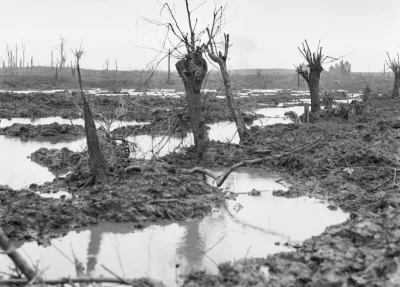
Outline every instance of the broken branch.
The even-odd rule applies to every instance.
[[[182,170],[182,173],[186,173],[191,174],[195,172],[199,172],[209,176],[215,180],[218,188],[220,187],[231,173],[235,170],[241,167],[251,164],[255,164],[263,162],[269,160],[277,159],[285,156],[299,152],[308,148],[314,145],[320,141],[318,140],[313,142],[295,150],[277,155],[273,156],[269,156],[250,160],[244,160],[230,167],[228,170],[221,174],[217,174],[217,173],[207,169],[200,167],[196,167],[192,169],[188,170],[186,169]]]

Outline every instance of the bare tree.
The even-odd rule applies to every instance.
[[[53,80],[53,85],[57,85],[58,81],[58,64],[56,64],[55,74]]]
[[[84,50],[81,48],[74,50],[73,53],[76,58],[76,65],[81,95],[81,98],[83,102],[83,106],[85,126],[85,131],[87,142],[88,151],[89,157],[89,165],[92,176],[86,184],[95,184],[98,182],[107,182],[107,164],[101,149],[98,137],[97,132],[92,113],[90,109],[88,101],[84,93],[83,88],[82,82],[79,62]]]
[[[107,138],[111,138],[111,128],[114,123],[122,119],[129,111],[130,102],[129,101],[127,97],[123,97],[119,96],[118,99],[118,105],[116,108],[108,104],[106,109],[105,111],[101,111],[97,109],[92,104],[92,109],[94,114],[100,119],[99,123],[103,125],[106,131],[106,134]]]
[[[7,54],[8,62],[8,66],[9,68],[13,66],[13,60],[12,51],[9,47],[8,43],[6,43]]]
[[[66,59],[66,42],[67,40],[61,36],[60,39],[59,49],[58,49],[60,53],[60,67],[61,69],[64,68],[65,63]]]
[[[394,75],[394,85],[392,95],[393,98],[395,98],[399,97],[400,93],[400,60],[398,52],[397,54],[397,58],[391,59],[388,52],[386,62],[389,67],[392,71]]]
[[[198,158],[202,157],[208,142],[208,137],[204,118],[202,110],[201,99],[201,88],[208,69],[207,61],[203,57],[204,47],[200,46],[197,40],[198,40],[199,32],[196,36],[196,25],[193,26],[192,21],[191,12],[189,8],[188,0],[185,0],[186,6],[186,10],[188,19],[189,33],[183,33],[168,3],[164,4],[163,8],[166,8],[173,20],[173,22],[167,24],[168,29],[172,31],[177,38],[183,43],[186,49],[186,53],[175,65],[178,72],[184,84],[185,88],[189,111],[192,130],[194,135],[194,142]],[[200,35],[205,32],[204,31],[199,33]]]
[[[262,74],[262,70],[260,69],[256,69],[256,75],[259,79],[260,78]]]
[[[168,70],[167,85],[171,84],[170,83],[170,78],[171,74],[170,63],[171,54],[171,50],[169,48],[168,55]]]
[[[309,88],[311,99],[311,112],[316,112],[320,110],[319,89],[320,74],[323,70],[322,64],[328,59],[334,59],[334,58],[327,56],[322,55],[322,47],[318,46],[316,53],[312,53],[306,39],[302,45],[302,49],[298,48],[302,56],[307,62],[307,66],[305,67],[302,65],[295,66],[297,73],[302,76],[307,83]]]
[[[16,69],[18,66],[18,45],[16,41],[15,46],[15,63],[14,65]]]
[[[209,38],[207,49],[209,58],[219,65],[220,71],[222,75],[228,106],[236,124],[238,134],[241,140],[249,133],[241,113],[235,102],[231,87],[231,80],[228,71],[226,62],[228,57],[229,45],[230,38],[229,34],[224,34],[224,41],[222,45],[223,53],[218,49],[218,45],[216,43],[215,38],[217,27],[215,27],[216,23],[222,18],[225,8],[221,7],[219,9],[215,9],[213,16],[213,21],[211,29],[207,28],[207,33]]]
[[[22,68],[25,64],[25,61],[26,47],[25,43],[22,41],[21,40],[22,54]]]
[[[118,65],[118,61],[115,57],[114,61],[115,63],[114,80],[114,85],[113,92],[117,92],[116,82],[117,82],[116,78],[117,78]]]
[[[33,56],[31,56],[31,73],[33,69]]]
[[[53,51],[54,50],[51,50],[51,66],[52,68],[54,64]]]
[[[105,61],[105,70],[108,71],[109,67],[109,63],[110,59],[108,57]]]

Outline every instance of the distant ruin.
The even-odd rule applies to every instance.
[[[335,66],[331,65],[329,68],[329,72],[331,73],[340,74],[350,74],[351,72],[351,64],[347,61],[345,62],[344,63],[342,59],[338,65],[336,62]]]

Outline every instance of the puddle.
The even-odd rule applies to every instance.
[[[34,139],[22,140],[15,138],[0,136],[0,145],[2,148],[0,151],[0,185],[8,185],[13,188],[17,189],[28,186],[33,183],[39,184],[44,182],[53,180],[55,176],[44,167],[33,162],[27,158],[31,153],[42,147],[49,148],[56,148],[60,149],[64,147],[68,148],[74,151],[82,151],[86,146],[86,142],[85,138],[67,139],[60,137],[48,137],[38,140]],[[143,159],[149,159],[155,156],[162,156],[183,147],[189,147],[194,142],[192,133],[175,133],[172,137],[160,136],[141,135],[134,137],[129,137],[129,139],[137,144],[137,151],[132,156]],[[284,116],[284,113],[288,111],[295,111],[300,114],[303,110],[303,107],[296,106],[284,108],[263,108],[255,111],[268,117],[253,121],[253,125],[270,125],[278,123],[291,123],[290,119]],[[239,143],[239,139],[234,122],[225,121],[209,125],[209,139],[224,142]],[[70,124],[70,120],[59,117],[51,117],[47,118],[38,118],[34,119],[24,118],[2,119],[0,123],[0,127],[10,126],[14,123],[21,123],[37,125],[40,124],[49,124],[55,122],[62,124]],[[132,124],[146,124],[144,123],[120,121],[113,124],[112,129],[121,126]],[[83,125],[83,119],[73,119],[72,123]]]
[[[68,199],[72,198],[72,194],[66,191],[60,190],[60,191],[53,193],[42,193],[36,192],[38,195],[44,198],[49,198],[58,199],[63,198]]]
[[[225,191],[248,192],[255,188],[263,191],[260,196],[255,197],[244,194],[239,195],[236,201],[228,201],[226,207],[214,211],[204,219],[185,222],[151,225],[141,230],[134,230],[134,224],[105,223],[94,227],[70,232],[64,237],[51,242],[69,256],[72,257],[71,246],[89,274],[96,276],[110,276],[100,265],[103,264],[118,274],[130,278],[148,276],[162,281],[168,286],[177,286],[182,283],[179,276],[194,268],[199,268],[211,273],[218,272],[216,264],[246,257],[263,257],[274,253],[292,250],[282,245],[286,242],[302,241],[312,236],[320,234],[327,226],[345,221],[349,216],[340,210],[332,211],[323,204],[314,199],[305,198],[289,199],[272,196],[272,190],[284,188],[273,180],[279,178],[257,169],[248,169],[230,174],[224,185]],[[49,267],[45,274],[49,279],[75,275],[75,267],[53,247],[44,247],[32,242],[21,246],[19,250],[23,256],[33,262],[39,261],[42,267]],[[0,254],[0,271],[6,271],[10,263],[8,258]],[[244,207],[239,211],[235,211],[236,203]]]
[[[3,136],[0,136],[0,185],[8,185],[11,187],[16,189],[28,186],[32,183],[38,183],[38,184],[53,180],[55,176],[45,167],[38,165],[26,157],[43,146],[49,149],[56,148],[60,149],[66,147],[74,151],[82,150],[86,144],[86,139],[84,138],[66,141],[66,140],[59,137],[52,137],[45,140],[35,141],[22,141],[17,138],[11,138]]]

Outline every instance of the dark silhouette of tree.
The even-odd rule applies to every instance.
[[[301,65],[295,66],[298,74],[302,76],[307,83],[310,91],[311,101],[311,112],[316,112],[320,110],[319,89],[320,75],[323,70],[322,64],[328,59],[335,59],[333,58],[322,54],[322,48],[318,44],[317,52],[312,53],[306,39],[302,45],[302,49],[298,48],[302,56],[307,62],[307,68],[305,68]]]
[[[386,62],[389,67],[392,71],[394,75],[394,85],[392,95],[393,98],[395,98],[399,97],[400,93],[400,58],[398,52],[397,54],[397,58],[391,59],[391,58],[388,52]]]

